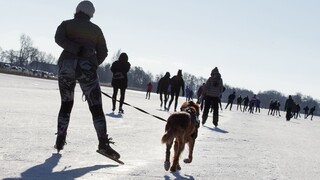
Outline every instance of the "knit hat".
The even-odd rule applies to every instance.
[[[166,72],[165,76],[168,77],[170,77],[170,73],[168,72]]]
[[[211,75],[219,73],[218,68],[216,67],[211,71]]]
[[[121,53],[119,57],[119,61],[123,61],[127,62],[128,61],[128,57],[126,53],[122,52],[124,53]]]
[[[83,1],[81,2],[80,2],[76,8],[76,13],[81,12],[82,12],[87,15],[91,18],[92,18],[95,11],[95,9],[93,5],[90,1]]]

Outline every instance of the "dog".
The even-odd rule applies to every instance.
[[[176,112],[170,115],[167,121],[165,128],[165,133],[161,140],[162,144],[166,144],[166,153],[164,165],[164,169],[167,171],[170,169],[171,172],[175,172],[177,170],[181,170],[181,167],[179,163],[179,158],[181,154],[184,149],[186,142],[189,147],[189,153],[188,158],[184,159],[184,163],[191,163],[193,158],[193,151],[196,138],[197,138],[199,125],[200,125],[200,121],[198,120],[199,114],[199,105],[191,101],[189,101],[182,104],[181,109],[180,107],[181,112]],[[174,139],[175,140],[174,145],[174,155],[173,160],[171,168],[170,166],[170,150],[173,144]]]

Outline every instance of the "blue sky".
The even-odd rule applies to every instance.
[[[120,49],[129,54],[129,60],[133,66],[139,66],[155,75],[168,71],[174,75],[180,69],[196,76],[209,77],[211,70],[217,65],[226,84],[236,87],[250,89],[256,92],[270,90],[276,90],[286,95],[300,93],[320,99],[320,87],[317,83],[319,78],[320,40],[319,34],[320,30],[320,1],[312,0],[218,0],[165,0],[161,1],[143,0],[134,0],[100,1],[92,1],[97,9],[92,21],[100,26],[106,38],[110,54],[104,63],[110,62],[113,55]],[[25,1],[17,0],[3,1],[0,8],[0,14],[2,18],[0,32],[0,46],[3,50],[14,49],[19,49],[19,37],[23,34],[30,36],[33,41],[33,45],[42,51],[53,54],[57,59],[62,49],[54,43],[55,30],[63,20],[72,18],[76,7],[80,1],[70,0],[31,0]]]

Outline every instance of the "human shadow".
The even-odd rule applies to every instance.
[[[30,168],[25,171],[21,173],[21,178],[6,178],[3,180],[29,180],[27,179],[34,180],[44,180],[42,179],[51,180],[63,179],[66,180],[73,180],[82,176],[92,171],[94,171],[103,168],[113,167],[117,167],[119,165],[96,165],[88,167],[66,170],[69,167],[65,167],[62,171],[57,172],[53,172],[54,167],[57,165],[61,157],[61,154],[51,154],[53,155],[44,161],[46,162],[43,163]]]
[[[213,131],[221,133],[230,133],[228,131],[221,129],[217,127],[213,128],[212,127],[204,126],[205,127]]]
[[[177,171],[172,173],[175,177],[174,179],[177,180],[194,180],[194,177],[190,175],[181,176],[179,172],[180,171]],[[164,178],[166,180],[170,180],[171,178],[167,175],[165,175]]]
[[[112,112],[105,115],[113,118],[122,118],[123,117],[122,114],[118,113],[119,114],[115,114],[116,113]]]

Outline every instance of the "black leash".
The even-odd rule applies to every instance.
[[[146,114],[148,114],[158,119],[166,122],[166,120],[158,116],[151,114],[140,108],[129,104],[125,102],[122,103],[128,106],[132,107]],[[102,91],[101,92],[102,94],[112,99],[113,99],[111,96],[106,93]],[[121,101],[117,100],[115,100],[119,102]]]

